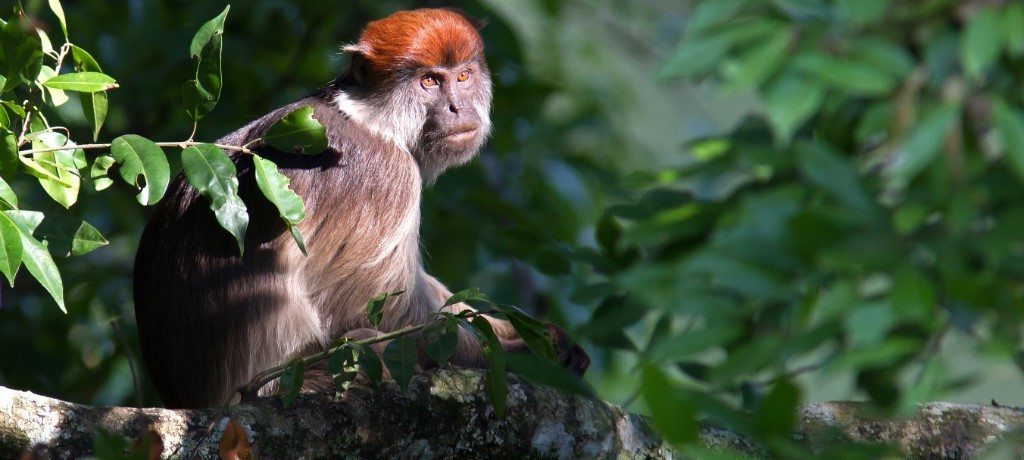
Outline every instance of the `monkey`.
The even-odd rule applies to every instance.
[[[312,106],[315,118],[326,128],[328,150],[317,155],[278,151],[260,142],[252,143],[252,151],[275,162],[305,203],[306,218],[297,225],[305,240],[308,256],[301,253],[273,206],[260,193],[255,182],[252,158],[243,152],[229,153],[238,170],[239,194],[248,207],[251,224],[245,235],[243,256],[231,235],[219,227],[207,202],[179,172],[162,201],[156,205],[140,239],[134,270],[134,305],[144,363],[163,403],[170,408],[199,408],[238,402],[237,390],[259,372],[321,350],[340,336],[363,338],[426,322],[439,311],[451,292],[423,268],[419,244],[420,192],[446,170],[466,163],[476,156],[491,134],[492,85],[477,21],[453,9],[419,9],[399,12],[367,24],[356,43],[341,48],[352,57],[346,71],[309,97],[276,109],[216,141],[220,144],[244,145],[262,137],[273,123],[297,108]],[[590,358],[560,327],[548,325],[561,364],[582,376]],[[460,328],[456,353],[449,363],[466,367],[486,367],[481,348],[470,332]],[[525,344],[507,321],[485,315],[507,352],[523,352]],[[364,314],[368,300],[379,293],[405,291],[388,301],[382,323],[373,329]],[[303,392],[329,387],[329,377],[312,378],[308,369]],[[473,308],[461,303],[444,308],[453,313]],[[272,384],[260,391],[260,395],[274,392]]]

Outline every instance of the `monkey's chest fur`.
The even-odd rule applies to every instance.
[[[422,271],[418,249],[420,173],[413,157],[344,118],[324,97],[314,97],[283,107],[223,138],[219,142],[239,146],[262,135],[279,117],[301,106],[312,105],[317,119],[326,127],[330,148],[321,155],[304,155],[259,148],[257,153],[273,161],[291,181],[291,187],[304,199],[307,217],[299,226],[307,245],[308,257],[299,251],[273,206],[261,195],[255,183],[251,157],[240,153],[233,156],[239,172],[240,194],[251,215],[242,257],[231,235],[219,227],[207,201],[179,174],[170,186],[167,196],[156,208],[141,238],[135,269],[135,306],[144,358],[163,401],[170,407],[213,405],[229,400],[232,392],[254,374],[294,356],[316,348],[347,331],[366,326],[363,311],[367,299],[379,293],[406,290],[399,303],[434,302],[445,290]],[[423,320],[429,310],[399,306],[380,328],[387,330]]]

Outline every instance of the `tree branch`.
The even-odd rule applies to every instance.
[[[336,398],[322,394],[301,395],[291,407],[283,408],[278,398],[266,398],[225,408],[191,410],[142,409],[77,405],[29,393],[0,388],[0,458],[18,458],[27,447],[55,458],[78,458],[89,454],[94,434],[100,428],[132,439],[153,428],[163,439],[164,454],[184,458],[215,458],[229,418],[243,425],[256,458],[640,458],[657,459],[678,457],[648,426],[645,419],[608,403],[569,395],[510,376],[508,413],[504,419],[497,419],[484,391],[484,373],[465,371],[437,371],[415,377],[407,393],[390,383],[377,388],[357,384]],[[1024,410],[1006,407],[939,403],[924,404],[916,414],[900,420],[878,419],[867,413],[860,404],[835,402],[805,405],[800,411],[796,439],[813,446],[833,439],[836,430],[853,440],[892,443],[915,458],[969,458],[1003,435],[1024,426]],[[760,456],[764,453],[755,443],[728,431],[705,426],[700,437],[706,446]]]

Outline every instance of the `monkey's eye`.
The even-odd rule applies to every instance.
[[[464,70],[458,74],[457,79],[458,82],[463,82],[467,81],[470,77],[470,73],[468,70]]]
[[[439,81],[434,76],[426,75],[421,78],[420,82],[423,87],[429,89],[435,87],[439,85]]]

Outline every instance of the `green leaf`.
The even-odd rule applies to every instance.
[[[49,37],[44,30],[37,28],[36,32],[40,40],[43,53],[49,56],[56,54],[51,41],[50,41]]]
[[[889,172],[892,177],[904,182],[908,182],[912,180],[935,161],[940,152],[944,138],[949,128],[961,116],[959,107],[952,105],[945,105],[933,111],[918,124],[903,143],[897,152],[895,162]]]
[[[425,329],[423,336],[427,338],[426,352],[428,356],[436,362],[439,366],[444,367],[455,353],[458,342],[458,323],[456,319],[452,317],[448,317],[443,320],[435,323]]]
[[[190,54],[193,59],[200,58],[204,49],[215,37],[223,34],[227,15],[230,9],[229,4],[220,14],[202,25],[193,37],[190,46]]]
[[[84,115],[93,129],[93,141],[97,140],[101,128],[104,123],[108,110],[108,95],[104,92],[96,92],[94,93],[85,93],[81,94],[80,99]],[[102,72],[101,68],[94,58],[86,51],[76,45],[72,45],[71,52],[75,62],[77,70],[82,71]]]
[[[103,72],[100,66],[90,53],[77,45],[71,45],[71,53],[75,64],[76,70],[82,71]]]
[[[70,215],[49,215],[44,218],[36,231],[48,244],[48,249],[51,254],[63,256],[73,256],[83,255],[109,243],[97,229],[87,222]]]
[[[837,12],[844,21],[848,21],[855,25],[860,26],[868,25],[884,19],[890,11],[891,7],[889,0],[839,0],[835,2]]]
[[[786,379],[780,379],[773,385],[772,389],[765,398],[755,417],[755,423],[760,433],[786,436],[791,433],[797,418],[796,410],[800,399],[800,392],[798,388]]]
[[[718,64],[728,51],[731,44],[728,39],[715,37],[710,39],[696,40],[687,40],[682,43],[673,54],[669,61],[663,65],[658,75],[661,79],[679,77],[688,77],[702,74],[712,69]]]
[[[6,81],[0,93],[9,91],[22,84],[30,84],[36,80],[42,67],[43,56],[42,45],[38,36],[35,32],[36,28],[26,16],[20,14],[6,23],[0,33],[0,39],[2,43],[4,62],[7,66]]]
[[[1,104],[20,118],[24,119],[26,115],[25,109],[21,106],[17,104],[10,101],[0,101],[0,105]]]
[[[662,337],[655,340],[649,352],[650,361],[655,363],[665,361],[678,361],[689,357],[693,354],[711,348],[727,344],[741,335],[739,327],[735,325],[720,325],[673,336]]]
[[[167,158],[162,149],[153,142],[143,137],[131,134],[121,136],[113,140],[111,147],[111,153],[113,157],[120,165],[120,174],[125,181],[141,190],[136,199],[141,205],[152,205],[159,201],[166,191],[170,180],[170,169]]]
[[[727,21],[741,11],[744,7],[751,2],[748,0],[714,0],[701,2],[694,7],[690,15],[687,25],[689,29],[688,33],[692,34],[701,32],[710,27]]]
[[[15,193],[8,183],[0,176],[0,210],[18,209],[18,199]]]
[[[83,94],[80,100],[85,117],[93,129],[93,140],[98,140],[98,135],[105,120],[108,110],[109,103],[107,94],[102,92]]]
[[[486,302],[489,302],[487,296],[481,292],[479,288],[474,287],[460,291],[450,296],[443,306],[446,307],[458,303],[474,300]]]
[[[338,391],[344,391],[348,386],[358,375],[359,368],[356,351],[351,345],[346,345],[334,351],[328,359],[327,365],[327,369],[334,379]]]
[[[190,118],[197,122],[212,110],[217,101],[214,95],[201,86],[197,80],[193,79],[188,81],[183,85],[182,92],[182,98],[186,111]]]
[[[63,90],[46,87],[46,92],[50,97],[50,102],[52,106],[57,107],[62,105],[70,99]],[[53,68],[43,65],[36,81],[40,87],[45,86],[41,83],[53,78],[56,74],[56,72]]]
[[[912,72],[915,66],[914,58],[905,47],[892,41],[877,37],[865,36],[854,40],[850,56],[857,61],[866,63],[886,72],[898,79],[903,79]]]
[[[865,217],[870,215],[875,211],[872,199],[863,185],[854,165],[846,158],[831,150],[827,145],[819,142],[807,142],[797,145],[796,156],[801,174],[810,182],[829,192],[836,200],[848,206]]]
[[[279,151],[313,155],[319,154],[326,150],[328,145],[325,128],[314,116],[313,107],[305,106],[289,113],[284,117],[273,124],[263,137],[264,141]]]
[[[223,150],[211,144],[201,144],[185,149],[182,153],[182,165],[189,183],[210,201],[218,223],[235,237],[240,250],[240,254],[244,254],[245,234],[249,219],[245,204],[238,195],[238,182],[235,165]]]
[[[1024,4],[1015,2],[1004,6],[1001,14],[1003,22],[1002,32],[1006,38],[1006,45],[1010,53],[1016,56],[1024,55]]]
[[[791,68],[805,72],[832,87],[852,95],[875,96],[880,96],[888,94],[895,88],[897,81],[893,75],[863,61],[849,58],[838,58],[822,53],[805,53],[795,57]]]
[[[752,43],[763,43],[782,33],[783,26],[780,21],[759,19],[732,21],[705,34],[688,33],[669,60],[659,72],[659,78],[682,77],[700,75],[708,72],[723,63],[730,49]],[[694,32],[693,21],[691,19],[689,32]]]
[[[119,434],[111,433],[103,428],[98,428],[95,433],[92,446],[92,455],[94,458],[106,460],[116,459],[121,460],[125,458],[125,453],[129,451],[130,445],[129,440]]]
[[[614,255],[618,253],[618,245],[621,239],[623,230],[621,225],[613,214],[609,212],[604,212],[598,222],[595,233],[596,238],[602,250],[609,255]]]
[[[43,82],[43,85],[49,88],[88,93],[104,91],[119,87],[114,78],[102,73],[85,71],[58,75]]]
[[[378,384],[382,381],[383,368],[380,358],[371,347],[353,342],[351,344],[356,353],[358,365],[370,380],[373,384]]]
[[[391,341],[386,347],[383,354],[384,361],[392,377],[403,390],[407,390],[409,384],[415,372],[418,357],[416,342],[415,338],[409,335],[403,335]]]
[[[205,23],[194,36],[190,46],[190,54],[192,58],[198,60],[195,78],[186,82],[182,91],[186,111],[193,120],[197,122],[212,110],[216,105],[220,98],[222,86],[222,67],[221,67],[224,25],[230,6],[228,6],[216,17]]]
[[[666,440],[676,445],[697,442],[697,426],[695,421],[696,415],[694,405],[689,401],[683,398],[681,391],[673,386],[664,372],[657,368],[650,366],[644,368],[641,392],[650,411],[650,415],[654,425]]]
[[[276,164],[271,161],[255,155],[253,157],[254,162],[256,182],[263,194],[277,209],[281,217],[288,226],[296,242],[304,254],[306,253],[302,237],[296,225],[302,221],[305,217],[304,205],[301,197],[289,188],[290,179],[279,172]]]
[[[891,294],[891,302],[893,311],[904,318],[921,322],[925,322],[934,314],[934,310],[938,302],[938,295],[935,287],[929,278],[913,267],[907,267],[898,272],[893,283]]]
[[[304,239],[300,232],[299,228],[296,226],[290,226],[289,229],[290,233],[300,250],[304,256],[308,256],[306,247],[304,241]]]
[[[1019,111],[1015,110],[1003,101],[998,99],[993,101],[993,117],[996,129],[1002,139],[1005,150],[1005,154],[1009,164],[1020,180],[1024,182],[1024,118]]]
[[[734,384],[741,378],[759,371],[770,365],[780,355],[781,339],[777,336],[767,336],[753,339],[748,338],[749,342],[740,344],[728,350],[728,359],[712,369],[708,377],[713,382],[721,384]]]
[[[36,149],[68,147],[63,149],[35,153],[32,158],[37,170],[41,170],[47,173],[37,177],[44,191],[57,202],[66,208],[76,203],[80,188],[81,180],[75,160],[75,144],[67,139],[65,135],[57,132],[32,133],[32,147]]]
[[[532,353],[539,357],[546,358],[553,361],[557,360],[557,355],[553,341],[546,325],[515,307],[507,305],[495,304],[494,306],[505,315],[508,320]]]
[[[280,378],[280,387],[283,406],[287,407],[293,403],[300,393],[304,380],[305,364],[301,358],[297,358],[288,365]]]
[[[981,80],[987,70],[997,59],[1001,50],[1001,33],[1000,14],[995,7],[984,8],[978,10],[965,27],[960,44],[960,58],[966,74],[976,80]]]
[[[25,157],[19,157],[19,159],[29,175],[36,177],[42,181],[45,180],[52,181],[64,187],[73,187],[72,184],[62,179],[49,169],[43,167],[43,165],[31,158]],[[52,160],[48,164],[53,165]]]
[[[547,359],[524,353],[511,353],[506,355],[508,369],[535,383],[590,398],[596,398],[597,396],[593,389],[580,377],[563,366]]]
[[[21,238],[23,252],[22,261],[27,269],[53,298],[62,312],[67,313],[64,300],[62,280],[56,266],[45,245],[31,235],[39,223],[32,214],[21,211],[8,210],[4,212],[17,227]]]
[[[383,309],[388,299],[401,294],[405,291],[397,291],[392,293],[381,293],[371,298],[367,303],[367,317],[370,323],[375,327],[379,325],[383,317]]]
[[[0,128],[0,177],[10,180],[14,176],[18,169],[18,165],[20,161],[18,152],[17,137],[13,132],[5,128]]]
[[[7,110],[0,106],[0,128],[7,129],[11,127],[11,120],[7,111]],[[0,76],[0,88],[4,85],[5,80],[4,77]]]
[[[786,63],[789,53],[789,48],[794,36],[793,30],[787,28],[774,35],[762,43],[756,45],[748,51],[737,57],[726,62],[722,68],[722,74],[729,82],[728,86],[730,90],[736,91],[758,86],[774,74],[779,67]]]
[[[764,92],[764,99],[767,117],[773,131],[776,141],[783,145],[787,145],[796,131],[813,115],[821,108],[826,92],[825,87],[816,81],[808,79],[797,72],[787,72],[766,88]]]
[[[489,365],[486,378],[486,392],[494,408],[497,418],[503,418],[507,407],[507,376],[505,367],[505,353],[498,338],[487,319],[481,316],[475,316],[471,322],[480,340],[485,358]]]
[[[13,287],[16,274],[22,262],[23,248],[22,237],[18,228],[14,222],[7,214],[0,212],[0,271],[7,279],[9,285]]]
[[[48,4],[50,8],[57,17],[66,41],[69,41],[69,36],[67,28],[65,14],[61,5],[60,0],[48,0]]]
[[[113,180],[109,178],[108,173],[111,166],[117,162],[111,155],[101,155],[95,159],[89,171],[89,178],[93,181],[94,187],[97,191],[101,191],[107,188],[113,184]]]

